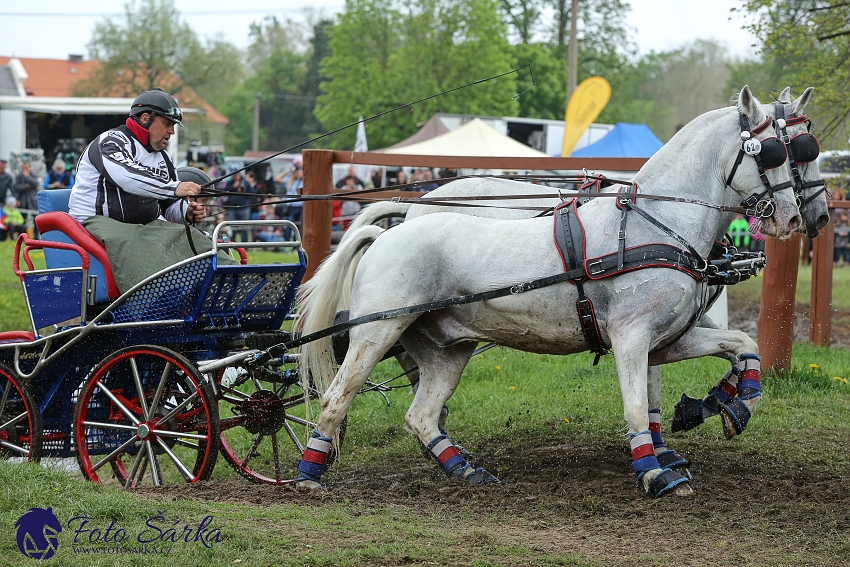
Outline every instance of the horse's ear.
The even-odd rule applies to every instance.
[[[810,101],[815,87],[808,87],[803,93],[797,100],[795,100],[792,106],[791,113],[793,115],[801,115],[804,108]]]
[[[787,103],[791,102],[790,86],[784,88],[778,98],[778,102],[783,103]]]
[[[759,125],[764,122],[766,116],[762,109],[759,101],[752,93],[746,84],[740,93],[738,105],[738,110],[745,115],[749,119],[749,123],[754,127]]]

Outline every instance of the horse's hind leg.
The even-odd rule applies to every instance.
[[[332,446],[332,436],[337,430],[344,418],[355,395],[359,393],[370,374],[385,353],[398,339],[404,329],[415,317],[409,316],[369,324],[353,328],[350,337],[350,344],[345,358],[334,379],[322,396],[321,409],[312,437],[308,442],[298,468],[299,473],[295,480],[299,487],[314,488],[319,486],[328,456]]]
[[[629,427],[630,443],[633,469],[641,486],[656,497],[669,493],[680,493],[691,492],[680,485],[687,485],[688,479],[672,469],[662,469],[656,457],[652,434],[650,430],[648,376],[649,371],[647,357],[649,342],[649,334],[645,330],[632,328],[608,329],[616,362],[624,408],[624,416]]]
[[[725,358],[733,363],[731,368],[703,400],[692,398],[684,394],[677,405],[672,425],[672,431],[687,430],[700,426],[708,417],[721,414],[725,436],[730,438],[743,432],[753,411],[761,398],[760,367],[757,344],[744,333],[714,328],[696,327],[670,347],[652,356],[653,363],[665,363],[711,355]]]
[[[409,330],[402,339],[402,344],[408,349],[419,364],[420,378],[413,401],[406,415],[407,428],[415,435],[425,450],[426,454],[436,461],[446,475],[462,479],[473,484],[485,484],[499,480],[484,469],[476,469],[468,462],[464,452],[449,439],[440,423],[440,418],[446,403],[456,389],[462,374],[475,348],[475,343],[462,343],[446,347],[439,347],[414,330]]]

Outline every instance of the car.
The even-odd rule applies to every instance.
[[[840,192],[833,198],[846,198],[850,192],[850,151],[844,150],[836,151],[822,151],[818,157],[818,164],[819,170],[823,179],[827,180],[827,189],[833,192]]]

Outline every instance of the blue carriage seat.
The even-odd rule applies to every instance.
[[[99,242],[75,219],[68,214],[71,189],[39,190],[37,197],[39,213],[34,219],[42,240],[75,244],[83,248],[90,256],[91,264],[89,274],[97,276],[95,299],[98,303],[114,300],[120,296],[105,247]],[[81,265],[80,255],[72,251],[44,248],[46,266],[50,269],[72,267],[77,267]]]

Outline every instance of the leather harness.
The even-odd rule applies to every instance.
[[[685,273],[699,282],[708,281],[705,273],[706,261],[688,244],[635,205],[635,198],[624,197],[616,200],[616,206],[622,211],[619,230],[617,251],[593,258],[586,258],[586,235],[578,210],[584,198],[573,198],[554,208],[554,239],[562,259],[567,280],[576,286],[578,297],[576,307],[583,334],[590,350],[596,354],[594,365],[598,364],[599,358],[609,352],[601,336],[595,312],[591,301],[584,293],[584,283],[646,268],[671,268]],[[626,247],[626,223],[629,210],[634,210],[684,243],[690,250],[663,243],[649,243],[631,247]],[[579,192],[598,193],[605,180],[600,176],[580,187]],[[637,193],[637,185],[622,188],[620,193]],[[686,331],[697,321],[695,317]]]

